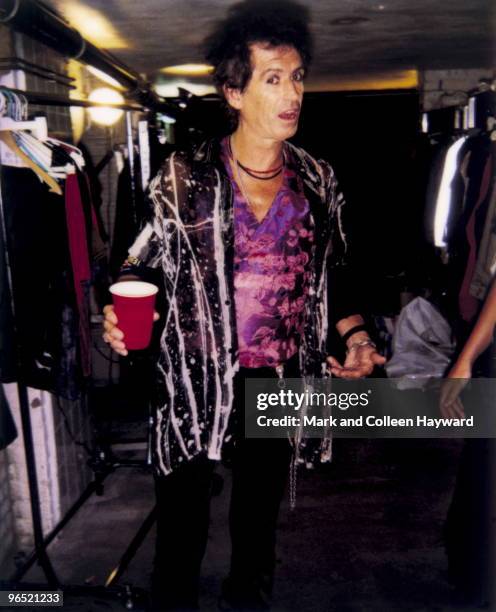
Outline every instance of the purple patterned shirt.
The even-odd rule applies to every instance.
[[[264,219],[260,223],[251,211],[235,180],[229,163],[227,138],[223,142],[223,159],[234,190],[234,224],[235,238],[234,279],[236,314],[240,366],[252,368],[277,365],[286,361],[297,352],[304,321],[304,308],[310,285],[311,267],[314,254],[314,230],[308,204],[294,172],[285,167],[282,185]]]

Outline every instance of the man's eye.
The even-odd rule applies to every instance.
[[[277,84],[279,82],[279,78],[276,76],[272,76],[268,78],[267,83],[270,84]]]
[[[303,72],[298,72],[297,74],[296,72],[293,78],[294,78],[294,80],[299,82],[304,80],[304,76],[305,76]]]

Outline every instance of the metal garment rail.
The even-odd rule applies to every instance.
[[[0,57],[0,71],[21,70],[29,74],[32,74],[50,82],[54,82],[62,85],[70,89],[74,89],[74,79],[57,71],[39,65],[17,57]]]
[[[180,111],[178,107],[169,103],[159,96],[151,89],[150,84],[138,73],[107,51],[98,48],[87,40],[60,15],[50,7],[36,0],[0,0],[0,24],[4,24],[14,30],[25,34],[59,53],[64,56],[94,67],[104,72],[113,78],[127,90],[126,95],[144,107],[164,112],[175,118]],[[71,104],[75,106],[85,106],[85,104]]]
[[[152,105],[160,100],[140,74],[131,69],[107,51],[99,49],[87,40],[60,15],[50,7],[35,0],[0,0],[0,22],[31,37],[65,56],[96,67],[115,79],[128,90],[130,96],[146,106]]]
[[[87,108],[98,107],[114,108],[129,111],[145,111],[149,109],[141,105],[130,103],[117,104],[105,103],[101,103],[78,99],[72,99],[65,96],[53,94],[48,94],[37,92],[20,90],[11,88],[0,87],[0,90],[5,89],[18,95],[24,96],[30,104],[65,107],[83,107]]]

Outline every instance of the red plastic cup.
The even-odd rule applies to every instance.
[[[117,326],[124,334],[123,340],[127,349],[138,350],[146,348],[150,343],[153,325],[153,318],[156,295],[158,288],[153,284],[141,281],[124,281],[113,284],[110,288],[113,298],[114,309],[118,320]]]

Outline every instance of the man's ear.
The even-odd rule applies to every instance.
[[[240,89],[236,88],[229,87],[226,85],[224,85],[223,88],[224,95],[228,104],[236,110],[241,110],[242,106],[242,95]]]

